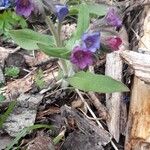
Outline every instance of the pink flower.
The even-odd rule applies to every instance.
[[[90,65],[92,65],[93,61],[93,59],[92,61],[93,56],[92,52],[88,51],[87,50],[82,48],[78,46],[74,48],[72,52],[71,57],[70,59],[72,63],[76,65],[78,68],[83,69],[89,66]]]
[[[122,44],[122,42],[121,38],[117,37],[110,37],[106,39],[106,45],[108,45],[108,47],[115,51],[116,50],[118,50],[120,45]]]

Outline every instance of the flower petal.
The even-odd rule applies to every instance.
[[[71,55],[71,59],[70,57],[72,63],[74,64],[81,69],[83,69],[87,67],[93,63],[92,57],[93,57],[92,53],[91,52],[84,49],[78,46],[74,48]]]
[[[63,20],[69,12],[68,7],[66,5],[58,4],[56,5],[55,6],[56,10],[55,11],[56,16],[57,16],[59,21],[62,22]]]
[[[82,46],[83,48],[88,50],[89,51],[94,52],[98,49],[100,48],[100,32],[94,32],[92,33],[84,33],[82,37]]]
[[[109,45],[107,46],[111,48],[111,50],[119,50],[119,47],[122,43],[122,41],[120,37],[110,37],[106,39],[106,45]]]
[[[17,0],[16,3],[16,13],[20,15],[25,17],[29,17],[31,13],[34,9],[33,4],[31,1],[32,0]]]

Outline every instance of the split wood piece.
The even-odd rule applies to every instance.
[[[82,139],[81,140],[79,135],[78,138],[80,139],[73,138],[69,136],[66,140],[67,143],[68,139],[69,138],[73,139],[69,142],[70,149],[75,150],[80,149],[84,149],[84,150],[88,148],[89,149],[94,149],[98,150],[98,148],[102,150],[103,150],[103,147],[101,146],[104,146],[110,142],[111,140],[111,135],[104,129],[99,127],[92,121],[86,118],[83,114],[78,111],[67,106],[62,106],[61,109],[61,113],[62,117],[66,118],[67,122],[66,121],[67,125],[73,126],[75,125],[80,130],[76,130],[75,132],[75,136],[76,134],[78,135],[79,133],[82,137],[82,133],[84,135]],[[68,146],[68,143],[67,144]]]
[[[139,48],[141,50],[146,53],[149,53],[149,54],[142,54],[134,52],[126,51],[121,54],[122,56],[125,60],[135,71],[134,81],[133,86],[131,90],[132,94],[131,96],[129,113],[128,120],[127,132],[125,146],[125,150],[150,150],[150,68],[150,40],[150,6],[144,8],[145,18],[143,28],[144,33],[142,38],[140,39]]]
[[[110,117],[109,121],[108,119],[107,122],[108,128],[110,132],[113,136],[116,141],[119,142],[120,132],[120,127],[119,129],[120,123],[120,110],[122,95],[121,93],[114,93],[110,94],[106,94],[106,106],[107,106]],[[105,74],[112,77],[113,78],[117,80],[121,81],[122,75],[122,61],[120,57],[118,52],[113,52],[115,53],[108,54],[106,58],[106,63]]]
[[[126,140],[126,150],[138,150],[137,147],[141,150],[147,150],[150,149],[150,78],[149,79],[150,73],[150,69],[149,71],[150,63],[150,55],[146,54],[142,54],[134,52],[128,51],[123,51],[121,55],[129,65],[133,68],[135,73],[133,86],[132,89],[132,94],[131,98],[129,115],[128,122],[128,126]],[[149,142],[149,148],[147,149],[146,148],[147,144],[144,143]],[[142,147],[144,146],[145,148]]]
[[[116,141],[119,142],[120,133],[121,134],[125,134],[125,130],[127,119],[127,111],[126,104],[123,102],[122,97],[122,93],[115,92],[117,93],[107,94],[106,95],[106,107],[107,107],[110,118],[107,122],[108,128],[110,132],[113,136]],[[123,80],[122,79],[122,73],[123,63],[121,58],[119,54],[122,50],[123,51],[128,48],[129,43],[128,42],[128,38],[127,33],[124,27],[123,27],[119,33],[120,37],[121,37],[123,42],[119,49],[119,51],[116,51],[109,54],[107,54],[106,59],[105,75],[111,76],[113,78],[119,81]]]
[[[137,77],[135,75],[134,80],[134,81],[132,89],[132,93],[131,98],[129,115],[128,120],[127,132],[126,141],[126,145],[125,150],[150,150],[150,85],[141,80]]]
[[[144,82],[150,83],[150,55],[148,54],[144,54],[131,51],[127,50],[122,52],[121,51],[121,55],[124,60],[134,71],[135,76],[136,76],[141,80],[146,81]]]

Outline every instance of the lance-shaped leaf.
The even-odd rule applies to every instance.
[[[98,16],[102,16],[106,15],[108,7],[108,5],[102,4],[89,3],[88,5],[88,9],[90,14],[94,14]]]
[[[52,36],[45,35],[34,31],[29,29],[22,29],[20,30],[13,30],[9,31],[10,35],[14,42],[20,46],[22,48],[29,50],[34,50],[38,49],[37,43],[46,44],[44,45],[49,45],[53,46],[54,44],[54,40]]]
[[[80,39],[82,35],[87,29],[89,26],[90,21],[89,12],[87,4],[83,3],[79,5],[79,11],[78,16],[77,27],[76,36],[76,40]]]
[[[129,91],[129,89],[122,83],[108,76],[101,75],[95,74],[92,73],[87,71],[87,72],[82,71],[77,73],[72,77],[68,78],[68,82],[71,83],[69,84],[76,88],[87,92],[88,91],[98,92],[103,93],[109,93],[118,92]]]
[[[39,49],[49,56],[54,57],[66,59],[69,59],[70,53],[69,49],[68,51],[67,48],[63,47],[51,47],[51,46],[38,43],[38,47],[41,48]]]

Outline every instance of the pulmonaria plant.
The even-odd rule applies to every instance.
[[[101,11],[95,11],[92,6],[92,4],[81,3],[78,7],[74,7],[72,12],[78,16],[77,25],[76,31],[72,34],[71,38],[64,41],[61,37],[61,28],[63,23],[66,23],[65,18],[68,14],[69,17],[69,11],[72,8],[62,4],[53,4],[52,1],[40,0],[43,4],[43,10],[45,10],[44,16],[45,22],[51,32],[51,36],[40,34],[31,30],[12,31],[10,34],[14,41],[18,44],[23,48],[32,50],[39,49],[44,52],[48,55],[52,57],[58,57],[59,61],[58,63],[62,71],[64,76],[62,82],[67,78],[67,82],[76,88],[84,90],[88,87],[88,91],[105,92],[114,92],[126,90],[128,89],[116,81],[108,77],[101,75],[95,75],[88,72],[89,66],[94,65],[94,62],[96,62],[96,56],[101,54],[102,45],[107,45],[107,48],[113,51],[119,50],[119,46],[123,43],[122,42],[121,38],[115,35],[111,35],[103,40],[102,34],[103,28],[98,31],[96,30],[90,29],[89,24],[90,26],[90,18],[91,14],[93,14],[99,17],[100,16],[107,27],[110,25],[115,29],[122,26],[122,22],[116,10],[112,7],[108,12],[104,11],[101,15]],[[32,16],[32,12],[36,10],[34,0],[16,0],[16,12],[21,15],[25,17]],[[58,21],[52,20],[51,14],[56,16]],[[18,39],[23,33],[24,37],[28,38],[23,40]],[[101,8],[104,7],[100,4],[98,10],[109,10]],[[50,13],[47,12],[49,6],[52,8]],[[83,69],[85,73],[82,72]],[[110,86],[114,83],[112,87]]]

